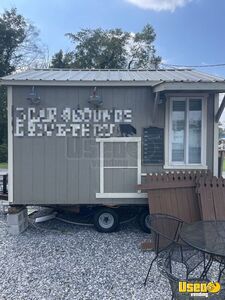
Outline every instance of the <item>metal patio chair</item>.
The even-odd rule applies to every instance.
[[[201,263],[205,263],[205,255],[201,252],[192,248],[182,242],[180,238],[180,233],[182,226],[184,222],[180,219],[173,216],[162,214],[154,214],[150,216],[149,221],[151,230],[154,247],[155,256],[151,263],[147,274],[144,283],[145,286],[146,284],[153,264],[161,253],[166,250],[173,251],[173,260],[185,264],[186,268],[186,278],[188,278],[190,273],[196,269]]]
[[[190,296],[190,294],[183,294],[179,293],[179,281],[182,279],[177,277],[172,273],[171,260],[172,259],[170,251],[164,251],[160,257],[158,257],[157,262],[158,269],[163,276],[167,279],[168,279],[170,285],[172,296],[171,295],[171,300],[187,300],[191,299]]]
[[[169,250],[165,250],[163,254],[163,251],[159,257],[158,257],[157,261],[157,265],[160,272],[165,278],[167,278],[170,284],[171,292],[172,293],[171,300],[192,300],[196,299],[195,297],[191,297],[190,293],[180,293],[179,290],[179,282],[185,280],[185,279],[176,274],[174,274],[174,267],[172,268],[171,264],[173,260],[173,252]],[[222,285],[222,287],[221,291],[217,294],[210,294],[208,295],[208,299],[217,300],[224,300],[225,298],[225,294],[224,285]],[[188,282],[193,283],[207,283],[210,281],[206,280],[205,280],[200,277],[193,277],[188,279]]]

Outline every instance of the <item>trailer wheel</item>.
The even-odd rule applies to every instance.
[[[143,231],[147,233],[151,233],[151,231],[149,225],[150,220],[149,219],[150,215],[148,210],[146,209],[144,210],[142,210],[140,214],[139,213],[138,218],[139,224],[142,230]]]
[[[115,211],[115,210],[108,208],[102,208],[95,213],[94,218],[94,225],[97,231],[102,232],[108,233],[112,232],[116,230],[119,224],[119,219],[118,215]]]

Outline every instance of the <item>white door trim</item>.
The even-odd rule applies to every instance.
[[[113,169],[117,169],[128,168],[137,169],[137,184],[141,184],[141,137],[113,137],[111,138],[97,138],[96,141],[100,143],[100,193],[96,193],[96,198],[131,198],[129,199],[136,198],[146,198],[148,197],[146,193],[141,193],[141,191],[137,191],[137,193],[105,193],[104,190],[104,169],[108,169],[112,168]],[[121,166],[111,166],[113,167],[108,166],[104,166],[104,143],[110,143],[119,142],[136,142],[137,144],[137,166],[133,167]]]

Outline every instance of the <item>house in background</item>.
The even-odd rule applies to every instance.
[[[225,92],[225,79],[188,69],[168,70],[82,70],[44,69],[42,70],[30,70],[1,78],[1,84],[8,86],[8,124],[9,146],[9,200],[11,204],[20,205],[132,205],[147,206],[147,194],[137,191],[137,185],[144,181],[145,175],[149,173],[176,170],[210,170],[218,176],[218,122],[225,104],[224,99],[219,109],[219,93]]]

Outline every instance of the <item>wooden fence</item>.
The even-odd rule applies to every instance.
[[[150,213],[153,214],[158,213],[162,213],[172,215],[177,217],[187,222],[193,222],[201,219],[201,213],[200,211],[198,194],[196,192],[197,183],[199,182],[200,178],[204,178],[208,176],[211,176],[209,172],[203,171],[178,172],[173,172],[158,174],[148,174],[146,179],[146,183],[138,186],[137,188],[148,192],[149,205]]]
[[[199,204],[200,209],[201,219],[206,220],[225,220],[225,179],[221,177],[220,178],[207,176],[208,177],[203,177],[199,179],[196,191],[198,196]]]

